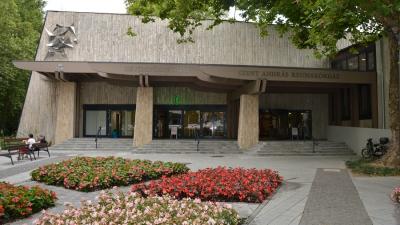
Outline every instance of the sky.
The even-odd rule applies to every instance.
[[[89,12],[96,12],[119,13],[126,13],[125,0],[46,0],[47,3],[45,7],[45,11],[49,10],[62,11],[68,11]],[[235,11],[232,7],[228,15],[233,18]],[[236,10],[236,19],[240,20],[240,16],[238,16],[239,12]]]
[[[126,10],[124,0],[46,0],[47,4],[45,7],[45,10],[66,11],[92,12],[97,12],[120,13],[126,13]]]

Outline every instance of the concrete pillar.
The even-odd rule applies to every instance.
[[[239,122],[238,135],[238,144],[241,149],[247,149],[258,143],[259,139],[259,95],[241,95],[240,98]]]
[[[134,135],[133,146],[138,147],[151,143],[152,139],[153,119],[153,87],[137,87],[137,96],[136,105],[135,120]]]
[[[63,142],[66,140],[74,137],[75,129],[76,104],[76,82],[64,82],[58,81],[56,87],[56,118],[54,139],[55,145]]]

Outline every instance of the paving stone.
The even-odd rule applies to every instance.
[[[368,215],[355,187],[347,170],[335,169],[318,169],[310,191],[303,215],[299,224],[301,225],[372,225],[372,221]]]

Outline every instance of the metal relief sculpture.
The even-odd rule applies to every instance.
[[[78,42],[75,30],[74,23],[70,26],[62,26],[58,24],[57,23],[55,28],[54,28],[52,32],[45,28],[49,38],[49,43],[47,44],[48,48],[48,53],[47,51],[46,59],[50,57],[55,57],[59,58],[59,57],[63,58],[67,57],[65,51],[66,48],[74,48],[74,44],[77,44]]]

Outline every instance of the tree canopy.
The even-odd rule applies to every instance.
[[[315,49],[319,53],[331,55],[337,51],[336,44],[341,38],[348,39],[354,43],[366,43],[375,40],[390,29],[398,29],[400,10],[400,1],[396,0],[298,0],[291,1],[280,0],[127,0],[128,10],[130,14],[143,16],[143,22],[155,21],[153,16],[169,20],[169,28],[178,33],[187,41],[193,41],[191,35],[196,27],[201,26],[204,20],[209,19],[214,21],[209,29],[225,21],[227,11],[233,6],[240,11],[240,16],[246,21],[254,21],[260,29],[261,35],[267,35],[269,25],[274,23],[282,33],[290,31],[293,42],[300,48],[308,48]]]
[[[43,18],[43,14],[44,0],[0,0],[0,50],[0,132],[2,131],[7,135],[14,134],[17,128],[26,93],[30,72],[20,70],[14,67],[11,60],[22,59],[30,60],[34,59],[36,49],[42,28]]]

